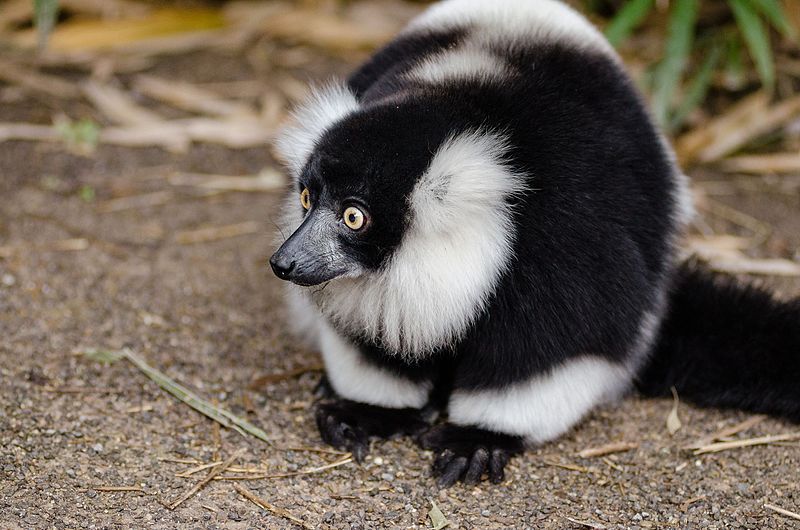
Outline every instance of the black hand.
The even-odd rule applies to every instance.
[[[391,409],[340,399],[317,404],[315,412],[316,422],[323,441],[337,448],[350,451],[357,462],[362,462],[368,451],[370,438],[387,438],[401,434],[417,434],[430,425],[424,421],[421,410],[409,408]]]
[[[432,469],[441,487],[449,487],[459,480],[467,484],[479,483],[485,472],[492,483],[503,482],[505,466],[512,456],[521,452],[525,448],[521,437],[488,431],[475,427],[463,427],[450,424],[441,424],[433,427],[419,436],[417,441],[423,448],[435,450],[436,454]]]

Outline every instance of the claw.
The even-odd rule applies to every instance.
[[[461,456],[454,459],[448,463],[444,471],[438,481],[439,486],[445,488],[452,486],[463,474],[468,465],[468,461],[466,457]]]

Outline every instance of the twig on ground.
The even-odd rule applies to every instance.
[[[686,512],[692,504],[703,500],[708,496],[704,495],[700,495],[688,499],[681,503],[680,508],[682,512]]]
[[[237,484],[233,484],[233,488],[241,495],[258,506],[276,515],[291,521],[305,529],[313,530],[315,527],[296,517],[286,510],[273,505],[264,499],[256,495],[250,491]]]
[[[600,524],[592,521],[584,520],[580,520],[567,516],[563,516],[564,518],[572,523],[585,527],[590,528],[597,530],[605,530],[606,526]]]
[[[235,460],[239,458],[244,451],[243,449],[239,449],[230,457],[221,464],[210,471],[201,481],[196,484],[177,499],[168,505],[169,509],[173,510],[179,506],[199,491],[219,474],[229,467]]]
[[[726,450],[759,445],[767,445],[776,442],[790,441],[800,439],[800,432],[796,432],[777,435],[772,435],[748,439],[737,440],[733,441],[713,443],[696,449],[692,454],[697,455],[710,453],[714,453]]]
[[[120,125],[126,125],[137,126],[142,125],[153,126],[163,121],[163,118],[154,112],[137,104],[128,93],[110,84],[103,84],[90,80],[82,84],[83,91],[87,98],[94,106],[98,110],[111,121]]]
[[[564,464],[557,462],[553,460],[546,459],[542,461],[548,465],[582,473],[588,473],[592,471],[584,467],[573,464]]]
[[[303,475],[314,474],[344,465],[353,461],[351,453],[347,453],[345,457],[332,463],[308,469],[292,472],[244,476],[224,476],[218,477],[214,480],[229,480],[233,481],[250,480],[259,480],[279,478],[285,478]]]
[[[589,458],[608,455],[615,453],[628,451],[637,448],[639,444],[632,442],[626,442],[616,442],[597,447],[589,448],[580,451],[577,455],[582,458]]]
[[[168,80],[147,75],[139,75],[133,83],[136,90],[147,96],[186,111],[216,116],[240,116],[244,115],[256,117],[257,113],[254,108],[242,102],[227,100],[208,90],[187,82]]]
[[[174,199],[174,194],[170,191],[157,191],[155,192],[128,196],[111,199],[101,202],[96,205],[98,212],[103,213],[107,213],[158,206],[168,203]]]
[[[45,74],[0,58],[0,80],[34,91],[47,94],[59,98],[76,98],[80,96],[80,92],[75,84],[66,81],[60,77]]]
[[[195,174],[185,173],[174,175],[168,178],[170,184],[176,186],[191,186],[222,191],[255,192],[272,192],[278,190],[285,190],[286,180],[282,173],[272,168],[265,168],[256,175],[252,176],[236,176]]]
[[[203,228],[194,230],[179,231],[175,235],[175,241],[179,244],[186,245],[210,242],[245,235],[256,233],[261,229],[261,225],[257,222],[253,221],[246,222],[214,227]]]
[[[687,446],[684,448],[693,450],[700,448],[750,429],[765,419],[766,415],[754,415],[746,420],[729,427],[720,430],[706,437],[702,438]]]
[[[768,504],[764,504],[764,508],[768,509],[788,517],[798,520],[800,520],[800,514],[787,510],[771,504],[767,503]]]
[[[88,239],[82,238],[73,238],[37,244],[25,245],[18,245],[0,246],[0,259],[4,258],[8,258],[19,252],[31,250],[48,251],[65,252],[82,251],[89,248],[89,243]]]
[[[292,379],[309,372],[318,372],[323,370],[324,366],[321,364],[316,364],[314,365],[299,367],[289,371],[280,373],[267,374],[254,378],[248,385],[248,389],[252,390],[256,390],[261,388],[268,384]]]
[[[90,488],[95,491],[102,492],[136,492],[145,493],[144,489],[138,486],[95,486]]]

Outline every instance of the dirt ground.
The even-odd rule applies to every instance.
[[[340,456],[287,447],[321,447],[310,411],[310,394],[320,374],[308,373],[248,389],[255,378],[319,364],[318,354],[298,347],[286,333],[280,283],[267,270],[279,197],[266,193],[226,193],[202,197],[193,190],[170,186],[164,175],[176,171],[240,175],[275,166],[267,151],[196,145],[184,156],[162,150],[100,146],[91,158],[71,153],[56,143],[0,142],[0,246],[18,247],[0,266],[0,528],[296,528],[295,524],[246,501],[232,486],[238,483],[314,528],[432,528],[427,513],[435,500],[452,528],[800,528],[800,523],[764,508],[765,502],[800,512],[800,445],[794,442],[695,456],[684,447],[697,439],[747,419],[748,415],[679,406],[682,428],[671,437],[664,426],[672,401],[630,398],[595,412],[570,434],[512,460],[504,484],[438,490],[429,473],[432,455],[403,440],[376,443],[366,465],[346,464],[321,472],[282,478],[243,481],[215,480],[173,511],[166,507],[205,475],[205,470],[184,478],[175,475],[200,463],[224,460],[240,449],[245,450],[236,465],[262,466],[277,474],[330,464]],[[266,430],[273,446],[222,428],[170,397],[125,360],[105,366],[78,354],[91,347],[132,349],[172,377]],[[796,258],[800,242],[800,198],[764,184],[755,190],[730,185],[730,193],[716,199],[771,225],[775,231],[760,251],[765,255]],[[243,58],[204,52],[161,60],[152,72],[196,82],[259,78]],[[66,104],[58,99],[24,94],[0,105],[0,122],[20,120],[45,123]],[[258,232],[188,245],[180,232],[245,222],[258,222]],[[170,190],[173,198],[161,205],[104,212],[110,198]],[[605,458],[579,458],[577,451],[617,441],[636,442],[638,448]],[[740,436],[747,437],[796,431],[799,427],[768,418]],[[784,295],[800,294],[800,281],[765,279]],[[331,72],[345,72],[347,65],[324,60],[311,77],[323,79]],[[72,117],[92,116],[92,109],[71,102],[66,108]],[[66,251],[53,242],[86,239],[86,248]],[[717,218],[708,220],[718,230],[735,230]],[[726,177],[705,172],[696,178],[715,181]],[[97,487],[129,487],[132,491],[97,491]]]

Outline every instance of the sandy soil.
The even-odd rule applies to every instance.
[[[266,268],[278,206],[276,195],[234,192],[201,199],[187,189],[172,189],[163,176],[172,170],[230,174],[249,174],[274,163],[265,151],[196,146],[183,157],[157,149],[99,148],[92,158],[70,154],[60,146],[21,142],[0,143],[0,244],[25,247],[0,265],[0,528],[294,528],[292,523],[253,505],[235,492],[232,481],[215,481],[173,511],[165,507],[204,476],[205,470],[185,479],[175,475],[194,466],[176,460],[211,462],[244,449],[238,465],[265,466],[275,472],[300,470],[332,462],[337,455],[285,449],[292,446],[321,447],[309,409],[317,372],[248,389],[255,377],[318,364],[318,354],[298,348],[285,332],[279,283]],[[437,490],[429,472],[432,456],[405,440],[376,443],[366,465],[346,464],[324,472],[286,478],[237,482],[316,528],[431,528],[427,513],[434,499],[454,528],[587,528],[567,518],[609,528],[800,528],[800,523],[763,508],[765,502],[800,512],[800,446],[796,443],[749,448],[696,457],[682,447],[701,437],[748,418],[745,414],[679,407],[683,428],[671,437],[664,426],[672,402],[632,398],[598,411],[565,437],[512,460],[505,484]],[[274,441],[273,447],[222,428],[167,395],[124,360],[107,367],[76,354],[90,347],[119,348],[127,346],[182,383],[262,427]],[[762,252],[791,258],[800,244],[800,198],[765,188],[760,192],[738,192],[717,198],[772,225],[775,231]],[[240,58],[198,54],[161,61],[155,72],[194,81],[221,81],[258,75]],[[180,244],[179,231],[255,220],[261,228],[256,234],[191,245]],[[26,120],[47,123],[63,101],[26,97],[12,104],[0,104],[0,121]],[[171,189],[176,196],[164,205],[102,214],[102,202],[114,197]],[[606,458],[579,459],[577,451],[615,441],[637,442],[639,448]],[[742,436],[795,432],[798,427],[768,418]],[[87,238],[88,248],[72,252],[53,250],[52,242],[71,238]],[[786,295],[800,294],[800,281],[766,280]],[[91,114],[91,109],[76,103],[67,108],[73,117]],[[98,486],[135,487],[142,491],[101,492]],[[87,185],[96,192],[93,202],[82,200],[80,190]],[[719,229],[732,228],[712,219]],[[328,71],[308,76],[324,78]]]

